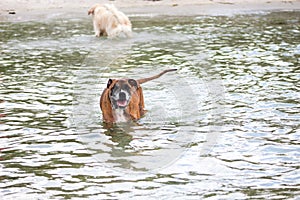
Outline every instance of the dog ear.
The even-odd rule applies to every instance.
[[[113,82],[113,80],[111,79],[109,79],[107,84],[107,88],[111,87],[110,86]]]
[[[138,85],[137,81],[133,79],[129,79],[128,82],[129,84],[137,89],[138,87]]]

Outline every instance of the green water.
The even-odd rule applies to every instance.
[[[0,145],[0,198],[5,199],[22,199],[25,194],[28,199],[222,199],[297,199],[300,195],[299,169],[300,109],[299,103],[300,57],[300,12],[276,12],[256,15],[177,17],[131,17],[134,28],[133,38],[110,40],[94,37],[90,18],[53,19],[46,21],[0,22],[0,45],[1,49],[0,66]],[[134,78],[146,77],[170,68],[177,68],[178,72],[167,74],[158,79],[143,85],[147,115],[137,122],[106,127],[102,122],[102,116],[99,107],[99,98],[109,78],[129,77]]]

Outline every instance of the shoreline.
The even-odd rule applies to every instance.
[[[45,20],[59,17],[61,18],[76,17],[80,16],[84,17],[87,16],[87,10],[96,3],[111,3],[129,16],[156,16],[160,15],[175,16],[192,16],[207,15],[228,16],[238,14],[251,14],[275,11],[295,11],[300,10],[300,0],[163,0],[159,1],[137,0],[91,0],[87,2],[86,0],[28,0],[0,0],[0,21],[26,21]]]

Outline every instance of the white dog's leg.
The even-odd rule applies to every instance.
[[[95,35],[96,37],[100,37],[101,36],[101,32],[99,24],[95,21],[93,23]]]
[[[108,38],[112,39],[113,38],[117,37],[120,33],[121,32],[120,27],[120,26],[115,27],[117,28],[109,28],[107,31]]]

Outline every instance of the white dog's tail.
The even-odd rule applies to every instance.
[[[117,27],[111,30],[111,38],[122,35],[123,34],[127,37],[131,37],[132,30],[131,26],[132,26],[130,21],[126,15],[122,12],[117,9],[113,4],[106,4],[104,5],[113,15],[113,16],[117,22]]]
[[[109,11],[116,17],[117,17],[119,13],[117,13],[121,11],[118,11],[116,7],[112,4],[104,4],[104,7]]]

